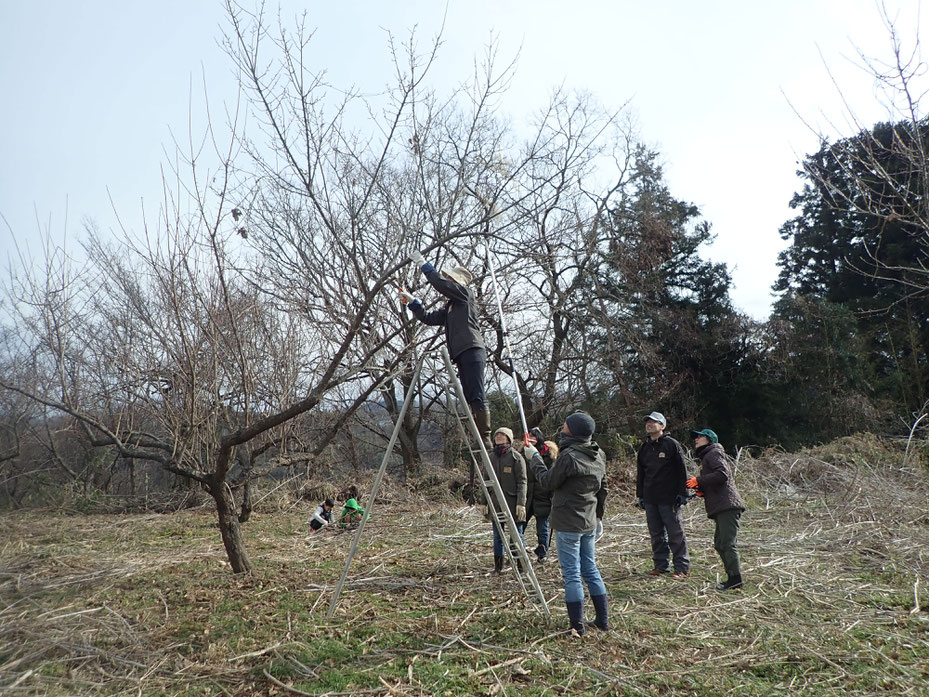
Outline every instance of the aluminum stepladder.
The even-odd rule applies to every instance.
[[[526,551],[522,538],[519,533],[481,435],[465,398],[461,384],[446,348],[442,345],[441,352],[447,373],[450,389],[448,411],[455,415],[460,431],[468,444],[468,451],[489,508],[491,518],[503,544],[504,552],[509,561],[512,570],[524,594],[531,600],[534,594],[537,601],[536,607],[545,617],[550,617],[550,610]],[[508,531],[511,544],[507,544]],[[494,501],[498,502],[497,506],[492,505]]]
[[[399,435],[400,427],[414,395],[424,359],[420,358],[415,365],[411,382],[395,424],[380,467],[374,479],[364,514],[357,529],[342,572],[334,592],[326,617],[330,620],[334,615],[353,559],[358,549],[362,533],[372,510],[388,464]],[[450,385],[454,388],[457,399],[451,408],[458,418],[459,428],[466,429],[465,436],[471,434],[470,442],[477,442],[484,470],[489,472],[493,486],[503,501],[503,494],[476,425],[464,400],[463,390],[457,377],[457,372],[452,365],[446,349],[441,349],[450,380]],[[531,584],[539,601],[537,605],[545,617],[550,617],[550,612],[512,518],[507,506],[503,506],[504,516],[494,522],[502,539],[507,540],[501,526],[506,522],[507,528],[511,530],[526,574],[531,578]],[[504,544],[505,553],[510,557],[511,565],[524,593],[531,599],[530,595],[513,559],[508,545]],[[490,501],[488,489],[483,476],[479,480],[484,491],[486,501]],[[458,405],[463,405],[467,417],[462,417]],[[475,449],[470,447],[471,457],[474,462]]]

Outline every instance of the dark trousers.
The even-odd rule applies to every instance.
[[[740,576],[740,561],[737,546],[737,537],[740,524],[741,511],[737,509],[729,509],[715,514],[715,522],[714,547],[721,559],[728,577]]]
[[[537,547],[533,550],[539,559],[543,559],[547,554],[550,544],[550,535],[549,516],[540,516],[533,514],[529,514],[527,520],[524,524],[524,529],[528,526],[529,520],[534,516],[536,521]]]
[[[476,347],[462,352],[454,360],[467,404],[474,410],[483,409],[486,405],[484,378],[486,359],[486,351],[482,348]]]
[[[671,556],[673,552],[673,570],[680,573],[689,573],[690,561],[683,526],[683,520],[680,507],[675,505],[655,504],[645,503],[646,520],[651,540],[654,568],[664,571],[670,571]]]

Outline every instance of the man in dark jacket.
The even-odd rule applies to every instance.
[[[660,412],[653,412],[644,418],[647,437],[638,452],[636,493],[639,507],[645,511],[647,524],[651,540],[654,567],[649,571],[649,575],[659,575],[671,572],[671,554],[673,553],[674,578],[684,578],[689,571],[690,564],[681,508],[688,500],[686,483],[687,474],[681,447],[677,441],[664,433],[666,426],[666,419]]]
[[[521,538],[524,532],[526,516],[527,484],[526,464],[523,455],[513,448],[513,431],[506,427],[500,427],[494,433],[494,446],[489,455],[492,466],[505,498],[504,504],[508,507]],[[494,574],[500,574],[504,559],[503,541],[494,523],[493,534]],[[488,518],[491,512],[487,501],[484,500],[483,491],[478,491],[478,501],[483,515]],[[502,511],[501,503],[493,499],[493,515],[499,515]],[[509,549],[514,550],[511,542]]]
[[[483,439],[489,446],[490,428],[490,414],[485,395],[484,378],[486,351],[479,324],[476,298],[468,287],[474,277],[465,267],[455,267],[439,272],[432,264],[428,263],[420,252],[415,252],[409,259],[420,267],[430,285],[446,298],[447,302],[442,308],[429,312],[425,311],[421,301],[408,292],[400,290],[401,298],[411,312],[424,324],[432,326],[444,326],[447,345],[450,357],[456,366],[466,400]]]
[[[694,489],[704,498],[707,516],[715,521],[714,547],[720,556],[727,574],[727,580],[716,585],[716,589],[722,591],[742,587],[743,583],[740,568],[740,562],[737,546],[737,538],[741,515],[745,507],[733,483],[724,450],[718,442],[717,434],[709,429],[690,432],[694,439],[695,454],[701,462],[700,477],[691,477],[686,483],[687,487]]]
[[[540,564],[546,557],[550,544],[550,529],[549,518],[551,510],[551,494],[547,488],[537,483],[531,468],[527,468],[527,511],[526,526],[534,516],[536,520],[537,545],[534,551]],[[558,445],[551,441],[546,441],[540,429],[536,427],[530,430],[530,442],[535,446],[547,469],[551,468],[558,456]]]
[[[594,626],[603,630],[609,629],[606,589],[595,561],[595,533],[603,516],[607,491],[605,477],[605,454],[592,439],[595,428],[595,421],[587,413],[577,412],[566,417],[558,443],[559,454],[553,466],[548,470],[535,447],[527,445],[524,451],[537,483],[552,492],[551,524],[557,535],[557,551],[565,588],[565,600],[571,629],[582,635],[585,631],[583,605],[585,600],[582,579],[586,582],[596,614]]]

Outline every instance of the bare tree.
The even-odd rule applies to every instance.
[[[322,452],[356,410],[393,384],[404,384],[413,349],[426,352],[439,338],[431,330],[410,322],[397,300],[398,285],[417,291],[422,281],[405,259],[418,248],[441,264],[450,260],[479,267],[489,217],[506,219],[495,231],[501,238],[530,218],[564,170],[554,167],[547,176],[525,176],[538,161],[557,156],[584,163],[557,108],[541,119],[536,135],[522,146],[496,110],[513,65],[499,66],[492,46],[472,79],[448,94],[439,95],[424,82],[440,41],[420,55],[413,37],[407,45],[389,44],[396,70],[394,86],[378,98],[332,89],[305,59],[310,32],[271,26],[261,9],[253,14],[229,2],[227,49],[243,80],[244,110],[231,110],[228,143],[216,123],[178,148],[158,216],[140,231],[121,230],[114,239],[88,225],[83,262],[64,257],[61,250],[48,248],[44,270],[21,269],[8,289],[19,354],[31,356],[35,383],[0,375],[0,387],[75,419],[88,443],[123,460],[148,462],[204,488],[214,500],[225,550],[234,573],[252,569],[239,525],[250,511],[248,482],[275,464]],[[337,404],[334,418],[319,418],[311,442],[296,428],[305,415],[324,411]],[[404,425],[409,458],[415,457],[417,424]],[[471,193],[488,192],[490,209]],[[428,394],[421,401],[420,415],[433,402]],[[240,511],[233,489],[243,491]],[[579,148],[591,150],[592,136]]]
[[[876,127],[864,122],[845,96],[843,87],[833,80],[845,106],[845,119],[858,134],[831,145],[828,136],[819,131],[823,157],[810,157],[804,163],[804,170],[811,180],[823,190],[830,205],[844,214],[860,217],[877,228],[876,238],[866,243],[870,263],[851,260],[865,274],[909,286],[919,293],[929,289],[929,115],[926,111],[926,95],[929,90],[929,66],[923,58],[917,22],[910,25],[916,29],[901,29],[905,23],[892,16],[883,2],[877,6],[886,31],[889,49],[887,59],[870,56],[858,49],[860,65],[874,82],[876,98],[887,114],[887,124]],[[909,263],[888,262],[881,253],[885,229],[902,228],[918,246],[920,254]]]

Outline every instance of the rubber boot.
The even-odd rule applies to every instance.
[[[469,405],[471,409],[472,415],[479,431],[483,442],[488,449],[492,449],[491,434],[490,411],[487,406],[475,406]]]
[[[600,595],[592,595],[591,600],[595,609],[596,617],[592,625],[601,630],[605,631],[609,631],[608,614],[608,609],[607,594]]]
[[[582,600],[577,602],[566,602],[567,611],[570,624],[570,629],[574,629],[579,635],[583,635],[585,631],[583,604]]]
[[[740,574],[729,577],[726,581],[716,585],[716,591],[726,591],[732,589],[742,588],[743,584],[742,578]]]
[[[493,574],[498,575],[502,572],[504,559],[503,555],[494,555],[494,569]]]

